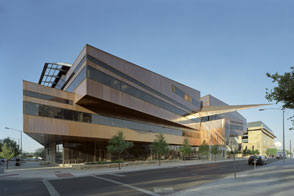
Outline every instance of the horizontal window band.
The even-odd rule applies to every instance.
[[[27,90],[23,90],[23,95],[26,96],[42,99],[50,101],[52,101],[65,104],[73,105],[73,101],[71,100],[69,100],[62,98],[57,97],[48,95],[35,92]]]
[[[112,72],[113,73],[143,88],[163,98],[164,99],[169,101],[177,105],[190,112],[192,112],[194,111],[190,108],[176,101],[152,88],[137,80],[131,77],[116,69],[101,61],[89,55],[87,55],[87,60],[88,60],[105,69]],[[201,104],[194,99],[192,104],[199,108]]]
[[[66,120],[89,123],[100,125],[113,126],[113,127],[126,128],[134,130],[155,133],[169,134],[171,135],[184,136],[188,137],[195,136],[195,134],[185,130],[162,126],[155,125],[141,122],[137,121],[132,121],[116,118],[82,112],[50,106],[25,101],[23,105],[24,105],[24,114],[36,116]]]

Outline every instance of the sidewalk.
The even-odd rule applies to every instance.
[[[176,167],[180,167],[192,165],[206,164],[220,162],[232,161],[230,158],[225,160],[214,161],[210,161],[204,160],[206,161],[199,160],[183,161],[164,163],[160,164],[162,165],[158,167],[158,163],[154,164],[144,165],[139,165],[122,167],[120,171],[118,168],[102,168],[96,169],[78,170],[70,168],[56,167],[46,167],[28,168],[10,169],[6,170],[4,174],[0,174],[0,180],[4,180],[12,179],[10,180],[23,179],[57,179],[65,177],[67,178],[74,177],[78,177],[92,175],[99,175],[116,173],[125,172],[140,171],[154,169],[159,169]]]
[[[235,195],[242,196],[255,195],[294,196],[294,159],[287,159],[283,165],[283,161],[278,161],[266,166],[259,167],[255,170],[246,171],[246,172],[237,173],[236,181],[233,175],[226,178],[220,179],[215,181],[211,183],[206,184],[196,188],[187,190],[173,194],[173,195],[188,196],[202,195],[205,196],[220,196]]]

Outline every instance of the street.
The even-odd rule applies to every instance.
[[[205,184],[224,177],[234,175],[234,165],[232,160],[227,162],[220,162],[189,166],[185,166],[170,168],[162,168],[150,170],[131,172],[123,172],[111,174],[86,176],[84,177],[65,177],[61,179],[52,180],[40,179],[12,180],[8,180],[4,178],[0,179],[0,195],[18,196],[29,195],[35,196],[40,195],[59,195],[63,196],[94,195],[167,195],[174,194],[180,191]],[[236,160],[237,179],[238,177],[238,172],[240,172],[253,169],[253,166],[249,166],[246,160]],[[275,159],[269,159],[268,164],[275,161]],[[256,166],[260,168],[265,166]]]

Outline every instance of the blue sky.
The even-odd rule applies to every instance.
[[[265,88],[272,88],[273,84],[270,79],[266,77],[265,73],[283,73],[290,70],[294,63],[294,1],[264,0],[257,1],[253,0],[244,1],[234,0],[190,0],[183,1],[177,0],[154,0],[138,1],[132,0],[118,1],[84,1],[70,0],[41,2],[36,0],[18,1],[0,1],[0,64],[1,68],[0,87],[1,94],[0,99],[0,139],[8,136],[18,138],[18,133],[4,129],[5,126],[22,129],[22,80],[37,82],[45,62],[65,62],[72,63],[84,45],[87,43],[101,49],[201,91],[201,95],[211,94],[231,105],[244,104],[268,103],[265,98]],[[261,120],[275,131],[278,141],[282,141],[282,112],[273,110],[260,112],[256,108],[239,112],[249,121]],[[24,151],[32,151],[40,146],[29,137],[24,135]],[[287,149],[291,138],[294,144],[294,133],[288,130],[291,125],[290,121],[286,121],[286,145]],[[293,111],[286,111],[286,117],[293,115]]]

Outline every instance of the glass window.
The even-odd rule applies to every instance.
[[[63,114],[62,115],[63,119],[68,120],[74,120],[74,115],[72,110],[63,109]]]
[[[120,90],[120,81],[115,79],[112,79],[111,82],[111,87],[116,89],[119,90]]]
[[[84,67],[72,82],[67,88],[66,91],[71,92],[73,92],[78,86],[86,77],[86,67]]]
[[[184,98],[185,94],[183,91],[176,87],[175,88],[175,93],[179,96],[183,98]]]
[[[171,98],[150,87],[139,81],[119,71],[99,60],[89,55],[87,55],[87,59],[92,62],[115,74],[145,89],[175,104],[191,112],[193,111],[192,109],[187,107]],[[196,101],[194,104],[195,106],[200,107],[199,103]],[[175,86],[172,85],[172,91],[175,92]],[[90,77],[89,75],[86,77]],[[193,100],[192,101],[193,103]]]
[[[81,66],[85,61],[86,60],[86,56],[84,56],[76,67],[73,72],[76,73]]]
[[[24,90],[23,93],[24,96],[26,96],[42,99],[46,100],[53,101],[61,103],[68,104],[72,105],[74,103],[70,100],[69,100],[57,97],[52,96],[39,93],[26,90]]]
[[[92,122],[92,118],[91,114],[87,113],[83,113],[83,122],[91,123]]]
[[[159,99],[136,88],[129,85],[110,76],[98,70],[97,70],[90,66],[88,66],[89,72],[88,77],[107,86],[115,88],[119,90],[117,87],[112,86],[120,84],[120,90],[130,95],[152,104],[169,111],[182,116],[188,113],[178,108]]]
[[[49,114],[48,117],[55,118],[62,118],[62,109],[60,108],[53,107],[49,107],[48,110]]]
[[[74,111],[74,120],[77,121],[83,122],[83,116],[82,112]]]
[[[191,103],[192,103],[192,98],[189,96],[185,94],[185,100]]]
[[[113,126],[123,128],[127,128],[132,129],[138,131],[161,133],[182,136],[182,130],[176,128],[150,124],[137,121],[132,121],[121,119],[92,114],[76,111],[65,109],[49,106],[38,104],[28,102],[24,102],[24,110],[25,114],[61,119],[70,120],[89,123],[100,124],[109,126]]]
[[[50,110],[49,106],[41,105],[39,107],[39,116],[48,117],[50,116],[49,110]]]
[[[33,104],[28,102],[24,102],[24,113],[30,115],[39,115],[39,105],[37,104]]]

